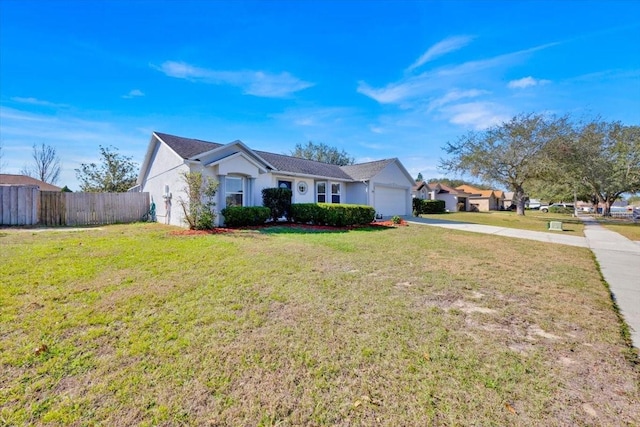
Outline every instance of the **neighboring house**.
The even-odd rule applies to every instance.
[[[468,207],[469,194],[465,192],[440,183],[427,183],[423,181],[414,188],[413,196],[421,199],[432,200],[441,200],[445,201],[445,210],[449,212],[466,211]]]
[[[34,185],[38,186],[41,191],[60,191],[63,190],[59,187],[45,182],[31,177],[26,175],[0,174],[0,185]]]
[[[514,192],[504,192],[504,197],[503,204],[505,208],[509,208],[511,205],[515,203],[514,200]]]
[[[510,205],[505,205],[505,192],[500,190],[494,190],[494,194],[496,198],[497,202],[498,210],[503,210]]]
[[[346,166],[340,166],[278,154],[254,150],[238,140],[225,144],[221,144],[153,132],[138,178],[138,191],[149,192],[157,207],[157,216],[166,223],[184,226],[184,214],[178,201],[187,199],[182,173],[198,172],[219,182],[216,204],[218,224],[224,223],[220,211],[227,206],[262,206],[262,189],[272,187],[284,187],[292,189],[292,203],[312,203],[317,202],[359,204],[374,206],[377,214],[386,216],[411,214],[411,191],[414,181],[398,159],[394,158]]]
[[[456,187],[456,189],[470,194],[469,199],[470,210],[486,211],[499,210],[502,205],[503,207],[504,197],[503,192],[498,190],[482,190],[469,185],[463,185]]]
[[[425,200],[428,200],[430,197],[430,189],[427,182],[423,181],[418,181],[412,188],[412,198],[417,198]]]

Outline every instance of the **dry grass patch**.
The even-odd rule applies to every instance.
[[[9,425],[281,425],[615,425],[640,423],[638,366],[625,343],[606,288],[602,283],[589,250],[425,227],[404,227],[378,231],[356,230],[343,233],[287,234],[234,233],[202,236],[171,236],[171,228],[157,225],[113,226],[84,235],[9,232],[0,238],[4,256],[0,269],[0,361],[3,374],[0,385],[0,421]],[[48,350],[35,352],[44,343]]]

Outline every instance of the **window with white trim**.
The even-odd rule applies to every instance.
[[[243,206],[243,197],[244,179],[241,177],[233,177],[227,176],[225,179],[225,187],[226,205],[227,207],[238,206]]]
[[[340,194],[341,184],[339,183],[331,183],[331,203],[335,203],[339,204],[340,202]]]
[[[325,203],[326,201],[326,182],[319,182],[317,183],[316,184],[316,201],[319,203]]]

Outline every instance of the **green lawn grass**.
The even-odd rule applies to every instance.
[[[548,231],[548,223],[551,221],[561,221],[563,224],[563,233],[569,235],[584,236],[584,225],[582,221],[567,214],[562,214],[546,213],[535,210],[527,210],[524,216],[517,215],[517,212],[507,211],[473,212],[459,212],[442,214],[426,215],[420,215],[426,218],[468,222],[470,223],[528,230],[546,232]]]
[[[170,234],[174,228],[155,224],[134,224],[77,232],[0,231],[0,425],[280,425],[639,425],[640,373],[590,251],[586,249],[418,226],[334,233],[243,232],[190,236]]]

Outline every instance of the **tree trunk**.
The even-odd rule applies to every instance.
[[[604,197],[600,195],[598,195],[599,203],[603,206],[602,211],[602,215],[603,217],[607,217],[611,216],[611,205],[613,202],[613,200],[611,200],[607,197]]]
[[[519,186],[515,188],[514,194],[514,198],[516,202],[516,209],[517,215],[525,215],[525,195],[524,191],[522,187]]]

